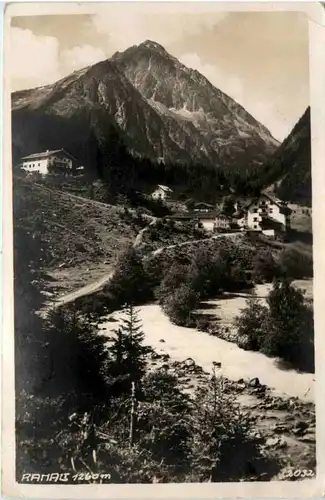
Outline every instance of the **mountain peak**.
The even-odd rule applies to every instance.
[[[126,57],[135,56],[133,55],[139,53],[143,55],[144,53],[141,49],[145,49],[145,54],[146,57],[153,52],[162,56],[173,58],[166,50],[163,46],[156,42],[148,39],[141,43],[140,44],[131,46],[122,52],[118,51],[110,58],[114,61],[122,59]]]
[[[166,54],[166,51],[164,47],[158,43],[149,39],[145,41],[138,45],[138,47],[143,47],[147,48],[151,50],[154,50],[161,53]]]
[[[18,111],[17,128],[22,143],[30,144],[30,131],[23,120],[19,122],[19,113],[44,110],[44,128],[50,115],[52,122],[48,129],[53,129],[53,149],[64,146],[67,150],[71,149],[62,128],[62,139],[58,139],[58,127],[54,127],[53,115],[57,115],[57,122],[68,120],[72,128],[81,129],[85,136],[91,130],[95,137],[99,129],[103,130],[101,134],[105,135],[105,125],[108,119],[120,129],[130,150],[134,153],[153,159],[162,158],[166,161],[195,162],[239,169],[251,164],[260,165],[273,153],[278,145],[267,129],[258,122],[241,106],[210,83],[200,73],[186,67],[157,42],[148,39],[139,44],[132,46],[121,52],[117,52],[108,60],[97,63],[87,69],[41,91],[33,91],[28,94],[13,96],[13,107]],[[34,121],[41,120],[36,112]]]

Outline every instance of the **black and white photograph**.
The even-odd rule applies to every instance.
[[[12,320],[14,383],[14,480],[18,487],[36,486],[60,486],[59,498],[68,498],[63,487],[82,486],[85,497],[89,485],[136,485],[184,484],[191,495],[191,483],[264,483],[264,496],[273,483],[283,483],[314,484],[317,472],[314,292],[312,154],[309,17],[303,9],[217,9],[212,4],[148,2],[80,3],[70,12],[67,4],[38,4],[9,16],[6,75],[10,96],[10,161],[12,206]]]

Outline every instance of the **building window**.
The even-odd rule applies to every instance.
[[[270,212],[272,215],[273,212],[273,208],[270,208],[269,210],[269,214]]]
[[[265,205],[266,201],[265,203],[265,200],[262,200],[261,203],[261,205]]]
[[[257,224],[254,224],[254,229],[258,228],[257,227]]]
[[[254,208],[253,211],[253,213],[257,213],[258,209],[256,208]]]
[[[254,217],[253,220],[255,222],[257,222],[258,218],[256,217]]]

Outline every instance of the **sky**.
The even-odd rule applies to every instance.
[[[37,15],[12,18],[10,33],[10,65],[11,87],[13,91],[25,89],[52,83],[74,71],[110,57],[116,52],[149,39],[157,42],[186,65],[201,72],[214,85],[234,99],[270,130],[274,137],[281,141],[286,137],[309,104],[308,22],[305,14],[301,12],[223,12],[194,9],[190,4],[179,4],[171,10],[170,4],[151,5],[118,3],[97,5],[93,12],[74,15]]]

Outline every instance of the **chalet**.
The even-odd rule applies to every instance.
[[[201,225],[208,231],[214,231],[215,229],[216,212],[215,211],[211,211],[209,212],[204,212],[206,213],[201,212],[197,212],[195,213],[198,220]]]
[[[214,221],[214,230],[220,232],[226,231],[231,229],[231,225],[232,219],[226,215],[220,213],[216,215]]]
[[[151,195],[152,198],[156,200],[160,200],[165,201],[169,200],[173,191],[167,186],[162,185],[158,185]]]
[[[77,162],[74,157],[63,149],[57,150],[48,150],[44,152],[36,153],[21,158],[21,166],[27,173],[38,172],[44,175],[51,173],[52,174],[60,174],[69,175],[74,173],[77,168]]]
[[[271,194],[267,193],[262,193],[259,197],[252,199],[246,206],[246,225],[249,230],[259,231],[274,230],[286,231],[290,225],[290,214],[291,212],[286,203],[277,198]]]
[[[214,208],[214,206],[207,203],[201,202],[199,202],[194,205],[194,212],[206,213],[211,212]]]
[[[192,211],[193,212],[177,213],[172,215],[167,218],[169,218],[176,221],[186,223],[191,223],[198,227],[202,227],[208,231],[214,231],[214,224],[216,216],[216,212],[214,211],[207,213],[196,212]]]

